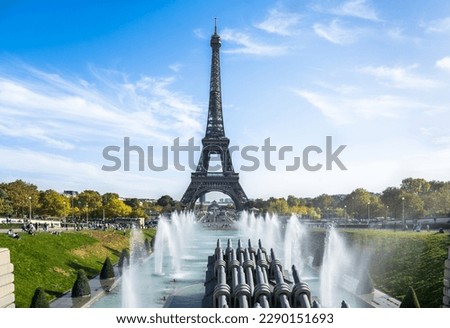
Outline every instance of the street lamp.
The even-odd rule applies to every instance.
[[[30,196],[28,197],[29,201],[29,220],[31,224],[32,212],[32,205],[31,201],[32,197]]]
[[[345,223],[347,226],[347,205],[344,205],[344,217]]]
[[[89,227],[88,223],[89,217],[89,207],[90,206],[86,205],[86,224],[88,229]]]
[[[368,224],[370,220],[370,202],[367,203],[368,209]]]
[[[405,230],[405,209],[404,202],[405,198],[403,196],[402,198],[402,220],[403,230]]]
[[[71,194],[71,211],[72,215],[71,215],[72,217],[73,223],[75,219],[74,214],[74,207],[73,200],[74,202],[73,195],[73,191]]]
[[[64,205],[63,212],[64,221],[66,230],[68,230],[68,226],[66,212],[66,201],[64,201],[63,204]]]

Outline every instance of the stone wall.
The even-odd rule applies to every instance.
[[[448,257],[445,261],[444,277],[443,300],[443,307],[446,308],[450,308],[450,246],[448,249]]]
[[[14,300],[15,302],[14,287],[14,277],[13,270],[14,268],[12,263],[10,263],[10,253],[8,249],[4,248],[0,248],[0,308],[15,308]]]

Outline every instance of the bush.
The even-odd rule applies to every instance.
[[[144,242],[144,246],[147,253],[148,255],[151,251],[151,248],[150,243],[147,237]]]
[[[413,287],[409,287],[409,288],[399,307],[402,308],[420,308],[420,305],[418,299],[414,290]]]
[[[89,281],[84,270],[80,269],[77,273],[77,278],[73,286],[72,291],[72,297],[77,297],[86,296],[90,295],[90,288]]]
[[[127,249],[123,249],[120,256],[118,263],[118,268],[120,273],[122,273],[122,270],[124,266],[129,266],[130,262],[130,254],[128,250]]]
[[[104,279],[115,278],[115,275],[113,266],[109,257],[106,257],[106,258],[103,264],[100,274],[100,279]]]
[[[43,289],[39,288],[37,289],[36,289],[31,302],[30,308],[49,308],[49,304],[46,297],[46,294]]]

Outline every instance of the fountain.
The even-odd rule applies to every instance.
[[[150,307],[155,308],[163,306],[174,292],[195,285],[201,287],[199,293],[203,294],[203,281],[207,257],[210,250],[214,248],[216,235],[222,238],[231,238],[237,231],[217,230],[203,230],[192,212],[182,213],[172,213],[170,217],[161,217],[159,221],[152,254],[146,258],[131,262],[130,267],[124,271],[119,284],[120,288],[115,289],[94,303],[92,307],[100,308],[119,307]],[[131,252],[130,257],[135,259],[133,249],[137,249],[134,241],[139,239],[140,230],[136,229],[132,232],[130,246]],[[201,295],[197,303],[192,302],[191,306],[201,306]]]
[[[265,245],[269,245],[283,261],[283,267],[289,268],[294,264],[301,275],[308,259],[305,253],[307,247],[308,239],[307,227],[302,224],[297,216],[292,215],[288,218],[281,218],[274,214],[272,215],[268,213],[264,216],[256,216],[252,213],[248,213],[243,211],[237,224],[239,232],[239,237],[245,240],[250,239],[254,241],[261,240]]]
[[[335,228],[332,225],[327,231],[327,236],[326,236],[324,253],[320,273],[320,297],[322,305],[326,307],[335,307],[339,303],[343,300],[338,298],[339,292],[340,281],[344,274],[349,271],[351,262],[350,259],[350,255],[347,250],[346,246],[338,234]]]
[[[357,273],[366,271],[360,265],[367,263],[355,252],[351,252],[335,227],[328,227],[319,268],[313,267],[310,229],[297,216],[283,217],[269,214],[258,216],[244,211],[231,229],[220,230],[206,229],[196,219],[193,213],[174,213],[169,217],[160,217],[154,245],[154,252],[144,260],[132,260],[130,266],[124,273],[120,284],[121,288],[95,303],[92,307],[201,307],[205,305],[203,298],[206,293],[213,295],[214,306],[232,306],[236,305],[266,307],[270,306],[323,307],[339,307],[344,306],[355,307],[366,306],[354,295],[358,284]],[[131,241],[131,259],[143,242],[139,230],[133,231]],[[204,283],[215,279],[218,285],[205,287]],[[219,240],[228,240],[226,249],[222,249]],[[277,290],[277,301],[273,302],[272,290]],[[211,252],[215,249],[217,258],[212,260]],[[206,268],[212,269],[206,278],[204,273]],[[238,297],[230,301],[232,294]],[[268,251],[262,246],[268,246]]]
[[[195,229],[196,221],[194,214],[190,212],[181,214],[175,213],[172,214],[170,220],[165,217],[160,218],[158,225],[158,232],[155,238],[154,249],[154,275],[164,275],[164,259],[170,259],[170,270],[176,274],[178,274],[182,272],[180,264],[183,258],[190,256],[187,245],[194,239],[196,228]]]
[[[122,302],[122,307],[127,308],[138,307],[136,306],[140,303],[137,297],[138,295],[135,283],[138,279],[139,269],[139,263],[143,257],[144,243],[144,238],[142,232],[138,229],[132,227],[131,231],[130,240],[130,259],[128,265],[123,267],[122,272],[122,282],[121,286]]]

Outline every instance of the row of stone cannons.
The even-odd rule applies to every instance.
[[[272,307],[279,308],[301,308],[320,307],[316,300],[312,301],[310,288],[306,283],[301,281],[295,266],[292,266],[293,281],[287,280],[280,261],[276,257],[272,248],[269,255],[259,239],[259,249],[253,248],[249,239],[247,248],[243,247],[239,239],[237,250],[233,248],[230,240],[228,240],[227,247],[224,251],[218,239],[214,255],[209,257],[205,283],[205,293],[202,306],[217,308],[240,308],[257,307],[268,308]],[[342,307],[348,307],[344,301]]]

